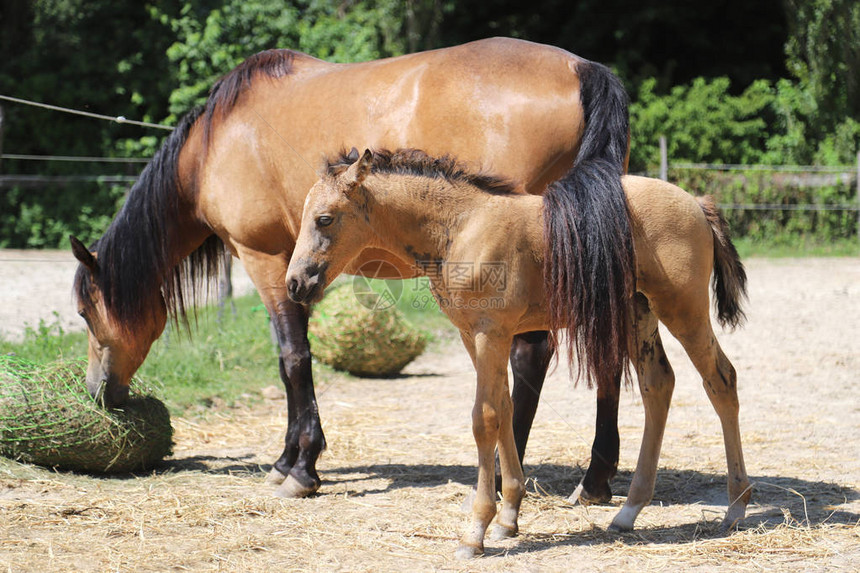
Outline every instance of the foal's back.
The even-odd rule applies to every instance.
[[[636,288],[648,298],[656,315],[667,320],[680,312],[707,311],[709,279],[713,265],[713,235],[699,202],[694,196],[677,186],[662,180],[629,175],[621,178],[630,210],[637,269]],[[508,282],[506,310],[521,312],[517,333],[547,328],[546,297],[543,281],[544,247],[542,198],[536,196],[509,195],[505,196],[487,196],[482,208],[470,215],[470,221],[453,244],[449,261],[469,261],[477,265],[503,261]],[[481,297],[493,296],[492,291],[474,293]],[[497,309],[492,311],[498,320],[503,319]]]

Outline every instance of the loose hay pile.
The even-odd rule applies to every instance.
[[[395,375],[425,350],[427,338],[411,326],[397,309],[391,308],[371,310],[358,303],[352,289],[345,285],[329,290],[326,296],[315,308],[310,323],[310,337],[313,356],[336,369],[346,371],[357,376],[382,377]]]
[[[64,469],[100,473],[124,473],[150,468],[171,453],[173,432],[166,406],[137,382],[133,383],[127,406],[108,410],[103,408],[90,397],[85,384],[86,362],[81,360],[60,362],[42,366],[9,356],[0,356],[0,455],[25,462]]]

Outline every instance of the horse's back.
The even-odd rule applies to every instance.
[[[204,217],[218,234],[234,242],[270,250],[282,245],[288,250],[298,231],[305,194],[315,181],[324,157],[343,148],[417,148],[435,156],[450,154],[474,170],[497,174],[512,181],[519,192],[542,193],[547,185],[569,169],[578,149],[584,123],[575,56],[558,48],[513,39],[493,38],[453,47],[363,63],[334,64],[285,50],[291,65],[275,78],[261,71],[244,70],[250,80],[235,98],[214,115],[205,161],[199,177]]]

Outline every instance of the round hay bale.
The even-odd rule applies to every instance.
[[[321,302],[314,309],[309,328],[312,353],[320,361],[336,369],[346,371],[353,375],[367,377],[384,377],[396,375],[410,362],[423,352],[427,343],[427,338],[408,323],[400,312],[394,307],[372,310],[358,303],[352,289],[347,285],[342,285],[329,291]]]
[[[85,382],[86,360],[63,361],[47,365],[39,365],[14,357],[0,355],[0,455],[28,463],[64,469],[97,473],[126,473],[150,468],[172,453],[172,428],[167,407],[137,380],[133,381],[128,403],[120,408],[106,409],[94,401],[87,391]]]

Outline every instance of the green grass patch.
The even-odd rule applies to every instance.
[[[813,237],[801,236],[793,236],[783,240],[765,242],[747,238],[733,238],[733,242],[742,258],[756,257],[761,258],[791,258],[814,257],[839,257],[860,256],[860,239],[856,238],[846,239],[835,239],[831,241],[825,241]]]
[[[43,363],[61,359],[70,359],[87,356],[87,335],[83,332],[67,333],[60,324],[59,314],[55,312],[53,320],[49,321],[42,319],[37,326],[28,325],[25,329],[24,335],[21,341],[12,342],[0,338],[0,354],[18,356],[35,363]]]
[[[272,385],[282,387],[278,371],[278,350],[271,337],[268,315],[258,296],[255,294],[235,299],[235,315],[228,304],[219,322],[217,308],[213,306],[198,309],[190,337],[183,329],[169,325],[159,340],[154,343],[138,375],[145,382],[159,389],[158,395],[168,406],[172,414],[191,415],[204,412],[212,406],[221,405],[249,404],[261,400],[260,389]],[[83,332],[68,333],[63,330],[57,317],[54,321],[40,321],[38,326],[28,327],[21,342],[0,341],[0,354],[12,354],[36,363],[83,357],[87,355],[87,335]],[[456,336],[456,332],[438,308],[425,283],[402,281],[397,305],[414,325],[431,337],[431,342]],[[344,376],[315,361],[313,367],[314,380],[318,388],[337,376]],[[386,287],[385,281],[374,281],[374,290]]]

